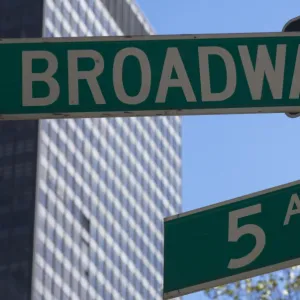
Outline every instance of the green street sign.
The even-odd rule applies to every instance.
[[[149,36],[135,37],[103,37],[0,40],[0,119],[22,119],[80,117],[99,117],[212,114],[298,112],[300,108],[300,33],[290,32],[275,33],[196,35]]]
[[[164,225],[164,300],[179,296],[233,282],[300,264],[300,241],[299,237],[300,219],[300,181],[296,181],[242,197],[181,214],[166,218]]]

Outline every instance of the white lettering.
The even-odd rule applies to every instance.
[[[262,91],[264,76],[265,74],[268,81],[270,88],[272,94],[274,99],[282,99],[284,72],[285,67],[286,45],[277,45],[276,55],[275,68],[273,67],[266,45],[259,45],[258,47],[255,67],[253,67],[250,57],[249,51],[247,46],[238,46],[239,51],[241,59],[250,90],[253,100],[260,100],[262,96]]]
[[[23,106],[45,106],[49,105],[53,103],[58,99],[60,92],[60,88],[58,83],[53,77],[58,67],[58,63],[57,59],[51,52],[45,51],[23,51],[22,54],[22,102]],[[49,89],[49,95],[45,97],[33,97],[33,90],[32,83],[35,82],[44,82],[48,85]],[[48,61],[48,68],[42,73],[32,73],[32,63],[34,59],[42,59]]]
[[[258,204],[239,209],[229,212],[229,219],[228,242],[236,242],[246,234],[253,235],[256,241],[255,245],[251,252],[244,256],[240,258],[234,258],[230,259],[228,266],[229,269],[234,269],[243,267],[248,265],[254,261],[261,254],[265,247],[266,243],[266,238],[265,233],[263,229],[257,225],[253,224],[247,224],[239,225],[239,219],[252,215],[260,213],[262,212],[261,204]]]
[[[291,88],[290,93],[290,99],[297,99],[299,98],[300,90],[300,46],[298,46],[297,56],[296,59],[294,71]]]
[[[300,201],[298,195],[296,193],[292,195],[290,201],[286,215],[284,222],[284,225],[288,225],[290,220],[291,215],[300,214]],[[294,206],[295,204],[297,208],[294,211]]]
[[[125,48],[118,52],[115,58],[113,68],[113,82],[116,94],[119,100],[126,104],[130,104],[135,105],[144,102],[147,98],[149,94],[151,86],[151,71],[150,64],[148,58],[145,53],[141,50],[136,48]],[[129,96],[126,92],[124,87],[123,78],[123,67],[125,59],[129,56],[133,56],[137,58],[139,62],[141,70],[141,86],[140,90],[138,94],[134,96]],[[132,76],[129,73],[128,76]]]
[[[156,103],[165,103],[168,90],[171,87],[181,87],[185,96],[187,102],[196,102],[196,98],[194,93],[186,71],[182,60],[179,52],[177,48],[168,48],[167,51],[163,67],[163,69],[160,81],[156,99]],[[178,78],[173,79],[171,78],[173,67],[176,72]]]
[[[200,71],[201,89],[202,97],[203,101],[223,101],[233,95],[234,91],[235,92],[237,80],[236,75],[236,70],[234,61],[230,53],[226,50],[220,47],[199,47],[198,50]],[[209,65],[209,55],[216,55],[220,56],[223,60],[225,64],[226,72],[226,76],[227,80],[225,89],[222,92],[214,93],[211,92],[210,74]]]
[[[78,84],[79,80],[86,80],[88,84],[96,104],[104,104],[106,103],[96,78],[103,73],[104,67],[104,62],[103,58],[99,52],[92,50],[68,50],[68,73],[69,95],[69,105],[79,105],[79,91]],[[78,71],[78,62],[79,58],[90,58],[94,60],[95,65],[93,69],[88,71]]]

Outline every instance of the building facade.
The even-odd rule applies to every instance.
[[[0,298],[14,300],[31,300],[32,290],[32,273],[33,265],[34,229],[37,183],[36,173],[37,167],[38,131],[39,121],[6,121],[0,123],[0,237]],[[43,35],[43,2],[38,0],[5,0],[0,2],[0,38],[39,37]]]
[[[11,239],[12,245],[3,251],[11,259],[5,259],[0,267],[0,277],[2,271],[3,286],[10,287],[7,299],[70,299],[74,300],[95,299],[162,299],[163,249],[163,218],[181,211],[181,121],[179,117],[132,118],[48,120],[34,121],[0,122],[0,158],[3,162],[0,166],[0,191],[3,198],[3,215],[8,218],[7,232],[3,229],[3,239]],[[133,0],[11,0],[0,2],[0,37],[56,37],[118,35],[149,35],[153,31]],[[20,254],[14,254],[16,240],[21,240],[24,244],[16,245],[21,249]],[[17,239],[18,234],[23,237]]]

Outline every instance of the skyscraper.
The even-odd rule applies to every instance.
[[[0,122],[0,190],[2,197],[0,211],[0,238],[3,242],[10,241],[6,247],[0,247],[4,259],[0,263],[0,279],[6,288],[6,299],[104,299],[161,299],[163,260],[163,217],[181,211],[181,121],[179,117],[134,118],[49,120],[8,122]],[[152,29],[133,0],[11,0],[0,2],[0,37],[40,37],[122,35],[144,35],[152,33]]]

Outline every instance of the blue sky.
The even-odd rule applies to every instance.
[[[201,116],[193,116],[183,117],[183,211],[197,208],[292,181],[300,179],[300,119],[291,119],[282,114],[264,114],[260,115]],[[285,23],[290,19],[300,14],[299,0],[256,0],[248,1],[232,0],[228,1],[218,0],[136,0],[140,6],[158,34],[223,33],[246,32],[268,32],[281,31]],[[183,298],[186,300],[204,299],[201,293],[195,293]]]

